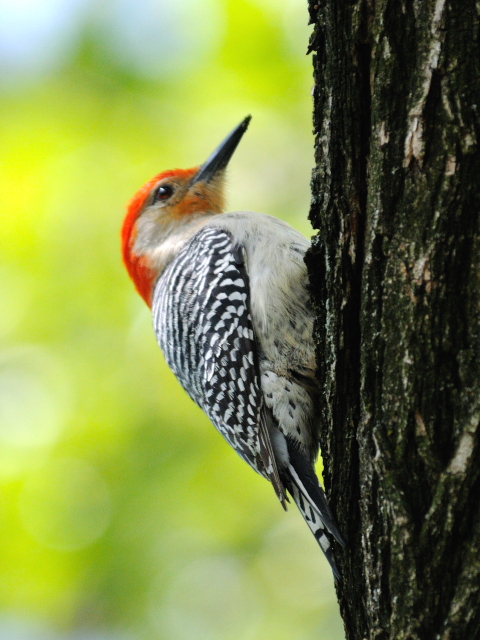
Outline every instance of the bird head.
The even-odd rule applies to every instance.
[[[168,171],[158,174],[145,184],[134,196],[129,203],[122,230],[122,246],[124,263],[138,291],[147,303],[151,307],[154,283],[168,263],[209,216],[224,212],[225,200],[224,190],[226,167],[248,126],[251,116],[247,116],[231,133],[211,155],[203,165],[186,170],[178,169]]]

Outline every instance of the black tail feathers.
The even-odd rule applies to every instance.
[[[341,575],[334,558],[329,537],[331,535],[340,545],[345,546],[345,542],[339,531],[332,513],[328,505],[324,491],[319,482],[312,465],[302,453],[289,443],[288,450],[290,460],[288,468],[284,471],[285,478],[284,482],[327,559],[332,569],[333,574],[336,581],[341,581]]]

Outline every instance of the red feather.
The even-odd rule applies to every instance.
[[[136,236],[136,222],[143,209],[151,191],[159,181],[169,177],[189,177],[191,173],[195,173],[197,169],[184,170],[178,169],[164,172],[157,175],[145,184],[133,197],[128,204],[127,213],[123,225],[121,234],[122,240],[122,248],[123,260],[137,290],[150,308],[152,304],[153,288],[157,275],[155,271],[148,263],[148,257],[136,255],[133,250]]]

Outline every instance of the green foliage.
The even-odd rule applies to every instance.
[[[306,8],[300,0],[287,3],[222,0],[215,6],[219,35],[214,45],[155,74],[146,74],[109,50],[97,15],[86,21],[75,51],[54,70],[19,80],[13,77],[0,96],[2,231],[0,238],[0,526],[0,637],[47,638],[98,638],[155,640],[342,639],[329,568],[298,513],[283,514],[271,488],[229,448],[171,375],[155,342],[149,312],[128,279],[120,260],[119,233],[126,202],[147,179],[163,169],[200,164],[224,136],[249,112],[253,122],[230,167],[230,209],[257,209],[285,218],[308,235],[307,217],[313,142],[311,138],[310,61],[304,54],[308,37]],[[202,29],[202,3],[189,2],[186,26]]]

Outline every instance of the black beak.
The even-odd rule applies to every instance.
[[[194,178],[192,184],[200,181],[207,182],[211,180],[215,175],[227,166],[240,141],[248,127],[251,118],[250,114],[240,123],[220,145],[200,168],[198,173]]]

